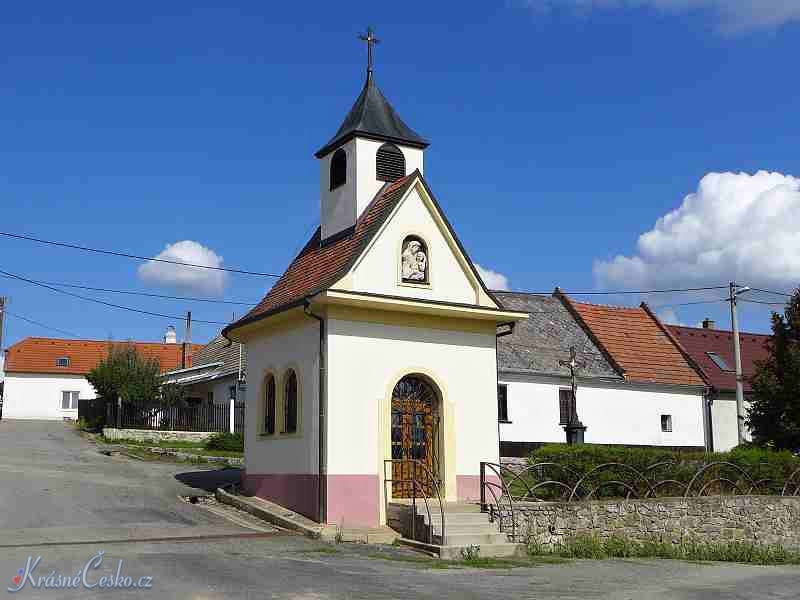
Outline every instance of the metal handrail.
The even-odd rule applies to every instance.
[[[481,510],[485,512],[486,504],[485,490],[489,490],[495,502],[494,503],[497,508],[499,529],[502,533],[504,530],[501,501],[504,496],[508,499],[508,503],[511,520],[511,539],[516,539],[516,520],[514,512],[514,501],[508,484],[501,474],[504,469],[512,473],[514,472],[504,465],[498,463],[484,462],[480,462]],[[488,466],[502,484],[500,484],[486,480],[486,467]],[[499,498],[494,492],[494,488],[500,488],[502,491]]]
[[[422,487],[417,480],[416,470],[418,465],[422,467],[433,486],[439,505],[441,520],[441,539],[443,544],[445,537],[445,515],[441,492],[438,479],[434,477],[433,473],[425,463],[417,459],[386,459],[384,462],[384,492],[387,509],[389,501],[389,495],[386,491],[386,483],[412,483],[412,505],[413,509],[412,522],[412,538],[416,540],[416,524],[417,510],[416,512],[417,484],[422,490]],[[401,479],[387,478],[386,471],[387,464],[396,464],[394,463],[407,464],[412,464],[412,475],[411,479]],[[433,526],[431,510],[426,496],[421,495],[421,499],[424,500],[429,523],[428,534],[428,543],[433,543]]]

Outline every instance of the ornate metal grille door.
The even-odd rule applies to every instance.
[[[414,493],[414,479],[417,483],[416,496],[434,496],[433,481],[440,482],[439,455],[439,430],[438,397],[430,384],[418,377],[411,376],[403,378],[394,388],[391,409],[391,447],[392,457],[395,461],[392,467],[392,497],[397,498],[410,498]],[[424,463],[427,469],[413,463],[412,459]]]

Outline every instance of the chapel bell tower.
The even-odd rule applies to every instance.
[[[373,47],[379,41],[370,27],[365,34],[358,37],[368,45],[368,64],[365,84],[355,103],[334,136],[314,156],[320,160],[321,239],[323,243],[335,235],[349,230],[383,185],[396,180],[416,170],[423,171],[423,150],[430,144],[404,123],[375,84],[373,77]]]

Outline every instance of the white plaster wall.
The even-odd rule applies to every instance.
[[[711,407],[714,450],[720,452],[728,451],[738,445],[738,433],[736,400],[734,394],[723,394],[714,399]],[[750,431],[746,429],[745,438],[749,442],[752,438]],[[745,401],[745,416],[750,403]]]
[[[469,304],[477,303],[475,283],[466,273],[416,188],[411,190],[404,201],[392,216],[381,233],[356,265],[353,272],[353,289],[366,292]],[[424,240],[428,248],[429,285],[415,285],[403,284],[401,280],[401,254],[403,240],[409,235],[417,235]]]
[[[248,381],[246,393],[245,459],[246,471],[251,474],[312,474],[317,472],[318,386],[318,360],[319,334],[318,323],[309,318],[307,324],[302,324],[293,329],[247,342],[248,370]],[[283,376],[290,366],[297,372],[299,406],[298,410],[299,430],[296,434],[262,436],[264,419],[264,378],[268,372],[274,373],[276,378],[276,411],[281,411]]]
[[[95,399],[96,393],[92,385],[82,375],[48,374],[24,374],[6,373],[5,382],[2,419],[35,419],[58,420],[65,418],[77,419],[78,409],[61,410],[61,391],[78,391],[81,399]]]
[[[480,461],[496,461],[498,456],[496,389],[495,335],[493,327],[486,333],[470,333],[331,319],[329,323],[328,418],[328,473],[333,474],[382,474],[389,433],[384,425],[388,422],[389,398],[395,383],[405,374],[426,373],[441,386],[445,401],[444,418],[440,428],[444,446],[449,431],[455,443],[441,458],[443,468],[456,470],[444,474],[448,481],[456,475],[478,475]],[[452,498],[456,491],[450,483],[446,494]],[[445,422],[449,413],[452,422]]]
[[[373,199],[385,182],[376,180],[376,152],[383,143],[361,138],[354,138],[342,146],[347,156],[347,182],[335,190],[330,191],[330,164],[334,151],[320,159],[320,186],[322,237],[324,239],[355,224],[358,217]],[[397,145],[404,155],[406,163],[406,175],[417,169],[423,172],[423,150]]]
[[[213,401],[215,405],[228,405],[230,400],[229,387],[236,384],[236,375],[231,374],[221,378],[187,385],[186,388],[186,393],[188,397],[196,397],[206,402],[209,392],[213,392]]]
[[[673,388],[652,389],[628,384],[583,384],[579,385],[577,400],[578,415],[587,429],[584,440],[588,443],[669,446],[704,446],[703,397],[700,391],[677,391]],[[508,385],[508,416],[511,424],[500,424],[500,440],[514,442],[565,442],[565,432],[559,424],[559,388],[570,386],[566,379],[561,383],[552,378],[527,378],[501,374],[500,382]],[[672,414],[673,432],[661,432],[661,414]]]

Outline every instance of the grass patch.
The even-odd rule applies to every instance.
[[[325,546],[323,547],[293,550],[295,552],[305,554],[305,553],[312,554],[324,554],[328,555],[333,554],[337,554],[340,552],[336,548]]]
[[[201,442],[194,442],[183,440],[142,440],[123,438],[112,439],[101,437],[101,441],[108,444],[118,444],[131,446],[158,447],[168,449],[204,449],[204,444]]]
[[[549,549],[535,544],[528,546],[532,556],[554,556],[571,559],[648,558],[671,559],[698,562],[730,562],[763,565],[800,565],[800,552],[788,550],[778,545],[761,545],[735,541],[724,543],[707,543],[687,542],[676,544],[654,540],[641,542],[618,537],[601,538],[594,536],[581,536],[567,539],[563,543]]]
[[[567,558],[555,555],[542,555],[504,558],[474,557],[469,559],[445,560],[430,557],[407,555],[389,552],[385,553],[371,552],[366,557],[410,564],[429,569],[473,568],[482,569],[506,569],[530,567],[555,564],[563,564],[569,562]]]

